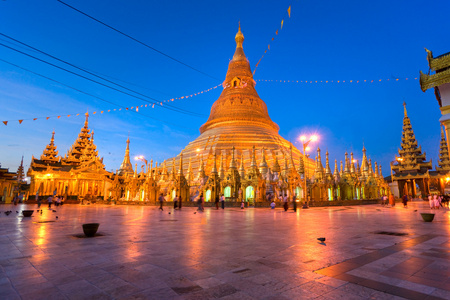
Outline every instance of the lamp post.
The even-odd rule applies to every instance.
[[[143,162],[145,165],[147,169],[147,173],[148,171],[148,162],[143,155],[139,155],[141,156],[135,156],[135,160],[139,160]]]
[[[318,138],[316,135],[312,135],[309,139],[305,136],[303,134],[300,138],[301,143],[302,141],[303,149],[304,171],[304,178],[303,183],[304,181],[304,194],[305,206],[303,207],[308,207],[307,189],[307,185],[306,178],[307,180],[307,175],[306,158],[305,160],[306,155],[306,151],[309,151],[309,149],[308,145],[312,142],[314,142],[318,140]]]

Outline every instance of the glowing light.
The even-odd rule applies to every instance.
[[[314,135],[312,136],[311,137],[311,141],[314,142],[318,140],[318,136]]]
[[[302,135],[300,138],[300,139],[303,143],[306,139],[306,136]]]
[[[354,159],[353,158],[352,163],[356,163],[357,161],[358,160]]]
[[[450,177],[446,177],[445,179],[447,183],[448,182],[450,181]]]
[[[309,146],[305,148],[306,151],[310,151],[310,147]]]
[[[197,147],[196,152],[200,152],[200,148],[198,148]]]

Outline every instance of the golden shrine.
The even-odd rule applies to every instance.
[[[115,174],[105,171],[102,161],[98,156],[93,140],[93,135],[88,128],[88,115],[77,140],[64,158],[58,157],[54,140],[54,132],[50,143],[39,160],[33,157],[28,175],[32,178],[31,193],[39,192],[41,196],[56,193],[70,197],[113,199],[120,201],[145,201],[156,202],[159,194],[163,193],[169,202],[178,195],[185,201],[193,200],[203,194],[206,201],[214,201],[218,195],[224,194],[227,202],[245,201],[251,203],[266,201],[273,194],[277,200],[279,195],[288,195],[291,199],[295,194],[299,200],[325,201],[376,198],[386,193],[386,184],[381,175],[381,168],[375,162],[375,172],[367,158],[363,158],[362,166],[354,167],[353,154],[350,162],[346,153],[345,168],[339,171],[335,161],[335,172],[331,173],[327,153],[326,169],[322,165],[319,148],[316,160],[305,157],[296,147],[279,135],[279,127],[270,119],[266,105],[256,92],[255,85],[249,62],[244,53],[243,46],[244,37],[239,26],[239,30],[235,37],[236,49],[224,80],[222,93],[212,106],[209,118],[200,128],[200,136],[185,147],[179,155],[154,166],[152,160],[139,172],[136,164],[134,171],[130,160],[129,151],[130,141],[128,137],[123,163]],[[308,192],[304,194],[305,186]]]

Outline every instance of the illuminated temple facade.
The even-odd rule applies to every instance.
[[[266,201],[269,195],[287,195],[291,198],[295,194],[298,199],[306,200],[304,191],[306,182],[308,200],[323,201],[378,198],[388,190],[381,174],[381,167],[368,160],[364,149],[361,164],[356,166],[352,153],[350,158],[345,153],[345,165],[340,161],[340,170],[336,161],[332,172],[329,164],[328,153],[326,153],[326,165],[324,168],[319,148],[315,159],[306,158],[296,147],[279,135],[279,126],[270,119],[266,104],[257,93],[249,62],[244,53],[243,46],[244,37],[240,28],[235,36],[236,48],[224,81],[222,93],[212,106],[209,118],[200,128],[200,136],[185,147],[179,155],[154,166],[151,160],[144,169],[138,171],[137,166],[133,169],[129,155],[130,140],[128,139],[123,162],[115,174],[106,171],[94,145],[93,134],[88,127],[88,116],[77,140],[64,158],[58,157],[53,137],[39,160],[33,157],[28,175],[32,177],[31,194],[40,191],[40,195],[48,195],[55,192],[70,197],[88,197],[129,201],[156,201],[160,192],[170,201],[179,194],[184,201],[197,198],[200,194],[204,195],[206,201],[212,201],[222,193],[228,201],[240,201],[257,202]]]

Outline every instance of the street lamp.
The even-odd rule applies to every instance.
[[[148,171],[148,162],[143,155],[139,155],[141,156],[135,156],[135,160],[139,160],[143,162],[147,168],[147,173]]]
[[[307,175],[306,158],[305,160],[306,154],[306,152],[310,150],[311,149],[307,146],[312,142],[314,142],[318,140],[318,136],[314,135],[310,136],[309,139],[304,135],[303,134],[300,138],[301,143],[302,142],[303,146],[303,150],[304,170],[304,194],[305,206],[308,207],[307,190],[307,185],[306,181]]]

